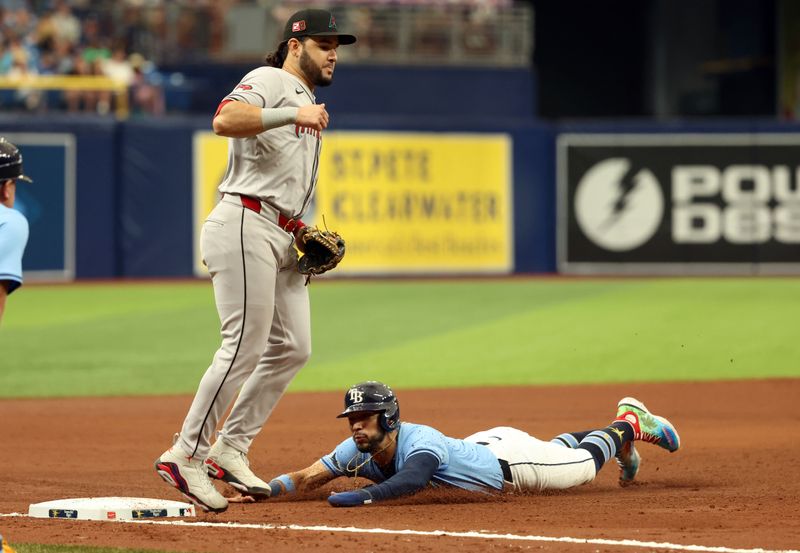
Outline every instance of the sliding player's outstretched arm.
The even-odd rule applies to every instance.
[[[271,491],[270,497],[276,497],[301,491],[306,491],[318,488],[339,476],[330,471],[319,459],[318,461],[303,469],[278,476],[272,479],[269,483]]]

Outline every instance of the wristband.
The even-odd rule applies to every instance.
[[[298,114],[299,108],[295,107],[283,107],[281,108],[263,108],[261,111],[261,118],[263,129],[267,130],[290,124],[295,122]]]
[[[289,494],[294,493],[296,489],[292,479],[288,474],[284,474],[275,478],[268,483],[271,491],[270,497],[276,497],[281,495],[284,493]]]

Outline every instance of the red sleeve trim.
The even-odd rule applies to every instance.
[[[227,99],[226,99],[221,101],[212,119],[219,115],[220,112],[225,105],[235,100]]]

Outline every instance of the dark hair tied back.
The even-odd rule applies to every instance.
[[[288,50],[288,42],[284,42],[279,45],[277,51],[267,54],[265,58],[265,64],[272,67],[281,68],[287,56]]]

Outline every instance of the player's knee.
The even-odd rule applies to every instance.
[[[307,363],[311,356],[311,347],[309,342],[304,344],[293,344],[293,346],[286,351],[286,363],[298,369],[298,370],[304,366]]]

